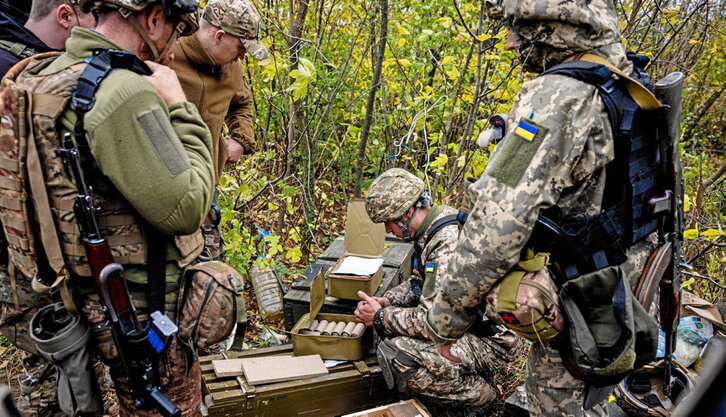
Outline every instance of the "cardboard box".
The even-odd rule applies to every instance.
[[[342,416],[343,417],[431,417],[426,408],[413,398],[412,400],[400,401],[400,402],[363,411]]]
[[[336,269],[347,256],[355,256],[365,258],[381,258],[384,250],[385,228],[382,223],[373,223],[366,212],[364,201],[360,199],[351,199],[348,205],[344,240],[345,256],[341,257],[335,265],[328,270],[328,294],[334,297],[354,300],[358,300],[357,292],[362,291],[369,295],[375,294],[382,281],[382,265],[373,275],[357,276],[335,274]]]
[[[299,334],[300,330],[309,328],[314,319],[332,322],[355,322],[355,316],[346,314],[319,313],[324,301],[325,295],[324,278],[321,272],[314,280],[310,289],[310,312],[302,316],[291,330],[292,337],[293,351],[296,356],[319,354],[323,359],[346,360],[360,360],[366,355],[371,338],[369,328],[365,329],[362,335],[356,337],[309,334]]]

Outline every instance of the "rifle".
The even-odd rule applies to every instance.
[[[87,183],[83,172],[80,152],[74,145],[71,134],[65,133],[62,146],[54,152],[61,158],[66,169],[73,176],[78,192],[74,204],[74,213],[80,228],[81,238],[94,278],[94,283],[109,321],[113,339],[130,385],[135,404],[138,408],[148,410],[154,408],[166,417],[177,417],[181,415],[181,410],[159,390],[158,359],[167,346],[170,339],[179,328],[159,310],[151,313],[146,327],[142,327],[138,320],[123,274],[123,267],[114,261],[108,242],[101,234],[96,220],[91,187]]]
[[[659,125],[660,154],[663,159],[663,166],[662,178],[667,190],[665,196],[653,199],[649,202],[655,213],[664,213],[660,220],[658,231],[659,246],[649,260],[649,265],[652,259],[656,265],[661,264],[662,276],[659,283],[660,293],[659,305],[661,327],[665,334],[665,353],[664,380],[665,394],[670,396],[674,388],[679,389],[680,380],[675,379],[671,380],[672,368],[672,354],[675,348],[675,338],[680,312],[680,279],[682,228],[683,181],[679,156],[680,117],[682,102],[682,92],[684,77],[682,72],[672,72],[655,83],[655,95],[663,105],[663,119]]]

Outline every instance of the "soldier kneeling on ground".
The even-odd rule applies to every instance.
[[[511,331],[482,319],[454,346],[463,360],[459,363],[453,363],[438,355],[434,343],[430,341],[425,325],[426,316],[431,300],[441,286],[439,271],[445,268],[456,245],[460,228],[466,215],[451,207],[433,204],[431,197],[422,180],[402,169],[394,168],[384,173],[371,184],[365,201],[366,209],[373,222],[384,222],[387,232],[414,244],[413,275],[400,285],[386,292],[383,297],[375,297],[359,292],[361,299],[355,312],[357,320],[375,328],[382,340],[378,347],[379,362],[390,388],[397,387],[399,391],[412,393],[429,404],[433,398],[436,404],[441,404],[468,412],[479,412],[497,399],[497,390],[491,384],[495,372],[513,359],[522,345],[520,338]]]

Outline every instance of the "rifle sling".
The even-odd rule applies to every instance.
[[[149,314],[156,311],[165,312],[166,274],[166,251],[168,240],[167,236],[146,223],[147,227],[146,235],[147,239],[147,285],[148,301],[149,305],[148,310]]]

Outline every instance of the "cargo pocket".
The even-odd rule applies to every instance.
[[[177,320],[177,324],[179,329],[178,336],[184,344],[192,345],[198,349],[204,349],[222,341],[229,337],[237,323],[244,323],[246,319],[241,277],[237,271],[222,262],[212,261],[197,264],[189,268],[184,272],[180,286]]]

